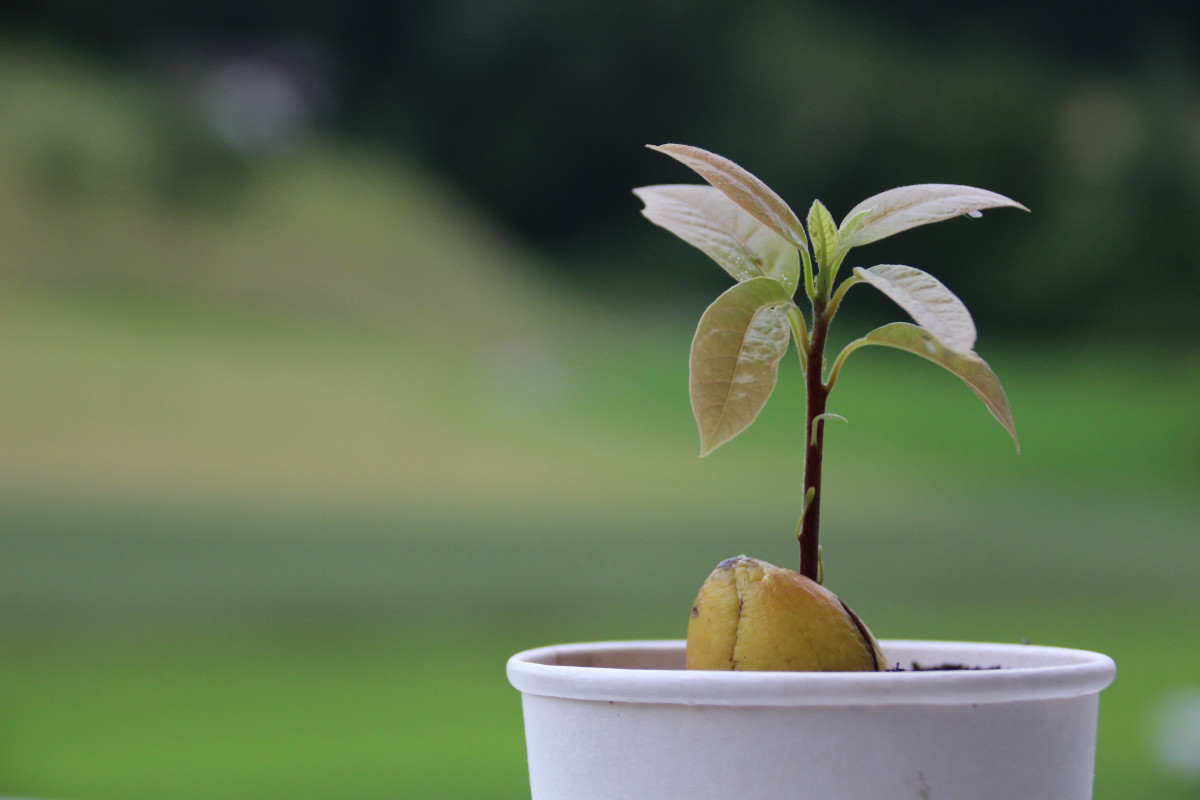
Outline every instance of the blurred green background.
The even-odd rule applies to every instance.
[[[803,397],[794,358],[757,426],[701,462],[686,393],[686,353],[696,318],[726,280],[704,257],[641,219],[632,186],[694,179],[642,144],[677,140],[717,150],[756,172],[801,210],[818,195],[838,218],[858,199],[897,184],[931,181],[977,184],[1024,201],[1035,213],[996,212],[908,233],[857,252],[859,259],[911,263],[939,275],[976,312],[982,352],[1006,384],[1021,437],[1022,454],[954,376],[895,351],[855,355],[831,403],[850,423],[830,428],[824,524],[826,579],[882,638],[1022,640],[1105,651],[1119,662],[1118,680],[1102,699],[1096,798],[1195,798],[1200,757],[1166,759],[1158,746],[1163,707],[1200,681],[1200,495],[1200,333],[1200,69],[1194,8],[1147,1],[1133,14],[1041,4],[750,2],[513,2],[102,4],[25,0],[0,11],[0,794],[52,798],[527,797],[519,696],[504,680],[504,660],[519,649],[579,639],[682,637],[694,592],[717,560],[742,552],[793,565]],[[865,291],[849,302],[834,331],[846,339],[901,314]]]

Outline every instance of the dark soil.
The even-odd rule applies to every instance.
[[[898,664],[888,670],[889,672],[920,671],[945,671],[968,670],[990,670],[1001,669],[1000,665],[988,666],[975,666],[963,664],[945,663],[938,665],[924,665],[914,661],[907,669]]]

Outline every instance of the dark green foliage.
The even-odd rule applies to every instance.
[[[556,262],[583,280],[599,269],[636,274],[652,263],[664,285],[692,272],[689,260],[657,245],[640,229],[627,186],[666,180],[671,173],[640,148],[645,141],[689,141],[744,163],[772,165],[763,178],[784,196],[818,197],[838,216],[856,199],[893,185],[935,180],[993,187],[1038,211],[1035,224],[1009,219],[961,231],[969,251],[948,231],[910,238],[896,258],[937,273],[974,308],[984,329],[1008,328],[1032,335],[1098,328],[1124,311],[1126,299],[1115,290],[1132,267],[1169,278],[1173,289],[1138,326],[1152,333],[1191,332],[1200,276],[1189,255],[1200,251],[1200,228],[1191,219],[1200,201],[1196,108],[1195,7],[1155,2],[1141,4],[1133,15],[1100,5],[1084,16],[1047,4],[884,3],[750,0],[735,7],[712,0],[685,3],[416,0],[400,3],[146,3],[133,0],[98,5],[28,0],[3,14],[15,28],[45,32],[161,74],[163,53],[197,52],[202,58],[248,56],[281,62],[326,88],[333,101],[324,123],[414,155],[469,189],[524,238],[558,256]],[[176,172],[166,192],[208,192]],[[980,276],[1001,269],[1017,278],[1001,283]],[[646,296],[678,297],[676,286]],[[962,264],[955,253],[977,254]]]

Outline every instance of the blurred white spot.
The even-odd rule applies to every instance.
[[[971,218],[977,219],[983,217],[982,211],[977,210],[967,211],[967,216]]]
[[[202,80],[197,99],[202,116],[220,138],[233,148],[245,154],[256,154],[284,149],[292,145],[310,131],[314,123],[312,110],[300,87],[285,71],[267,62],[245,59],[224,62],[207,73]]]
[[[1200,687],[1182,687],[1173,690],[1161,699],[1153,715],[1150,736],[1150,745],[1152,753],[1161,766],[1176,776],[1200,784]]]

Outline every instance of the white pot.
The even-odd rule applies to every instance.
[[[589,643],[541,648],[513,655],[507,666],[508,679],[522,694],[532,800],[728,800],[741,797],[798,800],[1091,800],[1099,694],[1115,677],[1115,664],[1107,656],[1085,651],[1025,645],[897,641],[880,642],[890,661],[904,667],[953,663],[997,669],[855,673],[715,672],[685,670],[683,641]]]

